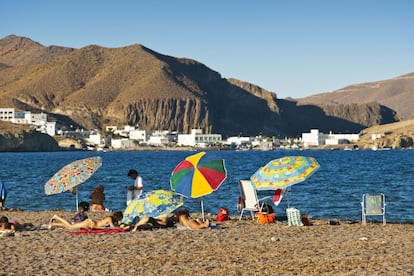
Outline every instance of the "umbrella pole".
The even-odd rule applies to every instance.
[[[78,209],[79,204],[78,203],[78,192],[76,188],[76,211],[80,211]]]
[[[204,210],[203,200],[201,200],[201,207],[202,213],[202,217],[203,223],[205,221]]]
[[[286,190],[286,194],[288,206],[289,209],[290,207],[289,194],[290,188],[289,186]]]

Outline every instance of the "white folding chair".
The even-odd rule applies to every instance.
[[[381,194],[363,194],[361,203],[362,211],[362,224],[366,225],[366,217],[369,216],[382,216],[383,223],[385,226],[386,222],[385,213],[385,207],[386,205],[385,200],[385,196],[382,192]]]
[[[240,180],[239,183],[240,195],[243,200],[244,198],[244,206],[241,210],[241,212],[239,220],[241,220],[243,216],[244,211],[250,211],[251,216],[253,221],[254,217],[254,212],[257,212],[262,210],[264,203],[273,197],[269,196],[258,199],[257,193],[250,180]]]

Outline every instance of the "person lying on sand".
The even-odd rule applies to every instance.
[[[195,230],[207,228],[211,225],[210,224],[209,220],[202,221],[197,219],[194,219],[190,218],[189,210],[185,209],[184,209],[174,212],[174,214],[178,221],[179,225],[192,229],[196,229]]]
[[[7,231],[14,232],[16,229],[14,224],[10,223],[9,222],[8,218],[6,216],[2,216],[0,219],[0,231]]]
[[[134,232],[138,230],[148,230],[166,228],[174,227],[177,220],[175,216],[174,215],[172,216],[168,216],[160,218],[147,217],[147,216],[144,217],[136,224],[132,230],[132,232]]]
[[[108,226],[113,227],[120,224],[122,220],[123,216],[122,212],[118,211],[114,213],[110,216],[108,216],[100,220],[93,220],[89,218],[83,221],[75,223],[71,223],[68,221],[56,215],[52,215],[54,216],[50,219],[49,225],[49,228],[56,227],[61,227],[70,229],[74,229],[85,228],[92,229],[103,228]]]

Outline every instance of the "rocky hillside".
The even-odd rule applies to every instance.
[[[201,128],[207,133],[221,133],[225,135],[256,135],[260,133],[267,135],[282,135],[295,136],[312,128],[319,128],[323,131],[355,132],[372,125],[396,121],[392,110],[378,104],[311,105],[293,101],[277,99],[276,94],[249,83],[233,79],[223,79],[219,73],[196,61],[189,59],[171,57],[157,53],[141,45],[134,45],[118,48],[108,48],[92,45],[79,49],[73,49],[55,46],[45,47],[29,39],[15,36],[9,36],[0,40],[0,89],[0,107],[14,107],[25,110],[40,110],[54,115],[56,119],[67,118],[86,128],[102,128],[107,125],[127,124],[140,126],[145,129],[167,129],[187,133],[192,128]]]
[[[13,124],[0,121],[0,152],[16,152],[39,151],[56,151],[60,149],[56,141],[51,137],[49,135],[37,132],[27,127],[20,125]]]
[[[319,94],[297,100],[301,103],[314,104],[340,104],[363,103],[369,103],[376,102],[396,111],[399,118],[403,120],[414,118],[414,109],[412,108],[414,104],[414,73],[411,73],[391,79],[374,82],[364,83],[351,85],[330,93]]]
[[[385,148],[414,148],[414,119],[394,123],[371,127],[364,130],[362,132],[361,138],[359,142],[361,148],[370,148],[377,147],[378,149]],[[372,135],[380,136],[377,139],[373,140]]]

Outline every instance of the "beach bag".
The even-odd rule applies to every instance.
[[[229,209],[223,207],[221,208],[220,208],[218,213],[217,216],[216,221],[218,222],[222,222],[226,221],[230,219],[229,213]]]
[[[291,226],[303,226],[303,224],[301,218],[300,212],[298,209],[294,208],[289,208],[286,210],[288,221],[288,225]]]
[[[245,207],[245,199],[243,197],[239,196],[237,205],[237,209],[240,213]]]
[[[258,218],[258,224],[267,224],[274,223],[276,218],[275,214],[273,213],[270,214],[262,212],[257,212],[256,215]]]

